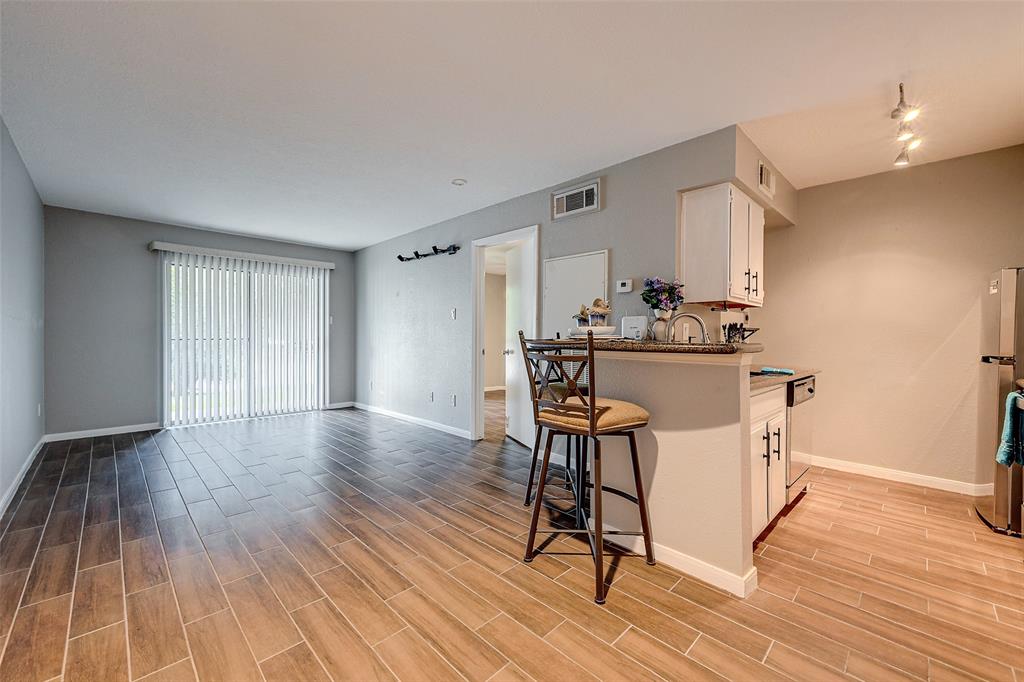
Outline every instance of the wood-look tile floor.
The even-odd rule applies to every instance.
[[[728,679],[745,680],[1024,680],[1024,560],[1021,542],[990,534],[974,519],[968,497],[815,469],[811,491],[755,551],[761,588],[742,601],[664,567],[648,567],[638,558],[611,559],[611,591],[604,607],[593,605],[590,557],[567,538],[556,539],[530,566],[520,562],[528,515],[521,503],[529,461],[524,448],[497,438],[476,443],[353,409],[183,429],[52,443],[41,453],[3,520],[0,559],[0,680],[374,680],[584,680]]]

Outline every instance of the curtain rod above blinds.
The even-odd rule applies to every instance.
[[[181,253],[264,262],[279,263],[325,269],[335,269],[335,264],[330,262],[276,256],[193,246],[157,241],[152,241],[148,247],[150,251],[160,251]]]

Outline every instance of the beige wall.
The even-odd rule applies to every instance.
[[[505,293],[506,279],[504,275],[494,274],[485,274],[485,386],[505,386],[505,357],[501,354],[505,347]]]
[[[990,481],[991,470],[975,471],[981,294],[989,273],[1002,266],[1024,265],[1024,146],[1018,146],[802,190],[798,194],[799,218],[796,226],[768,230],[766,238],[766,304],[751,315],[751,324],[763,328],[756,339],[765,343],[764,363],[820,368],[819,393],[794,434],[794,448],[817,455],[965,482]]]

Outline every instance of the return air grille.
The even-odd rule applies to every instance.
[[[600,209],[600,179],[585,184],[552,194],[552,218],[556,220],[565,217]]]

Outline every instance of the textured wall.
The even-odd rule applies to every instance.
[[[991,467],[975,467],[979,368],[980,300],[990,272],[1004,266],[1024,266],[1024,146],[1019,146],[800,190],[798,225],[766,232],[766,306],[752,315],[752,324],[763,328],[756,339],[765,343],[764,363],[818,368],[822,370],[817,398],[806,405],[810,418],[799,423],[793,447],[817,455],[967,482],[991,481]]]
[[[0,497],[0,507],[6,502],[6,495],[44,431],[44,420],[37,412],[37,406],[44,402],[43,318],[44,314],[43,284],[44,270],[43,237],[43,208],[36,190],[5,124],[0,119],[0,164],[2,168],[0,208]]]
[[[353,400],[354,352],[354,258],[350,253],[58,208],[46,207],[46,351],[47,433],[159,422],[160,368],[160,275],[158,255],[147,250],[148,242],[156,240],[225,249],[335,262],[337,268],[331,272],[330,306],[334,321],[330,333],[330,401],[340,402]]]
[[[552,222],[549,207],[550,187],[376,245],[356,252],[357,310],[357,401],[466,430],[470,425],[472,331],[470,291],[471,280],[470,245],[471,240],[539,223],[541,259],[607,248],[610,252],[610,276],[615,279],[674,274],[677,190],[731,179],[735,172],[736,127],[729,127],[579,178],[603,177],[604,210]],[[458,254],[400,264],[395,255],[454,242],[464,247]],[[623,314],[645,314],[637,285],[632,294],[612,294],[613,323],[617,324]],[[446,399],[429,402],[430,390]],[[449,314],[452,307],[459,311],[454,321]],[[453,407],[449,395],[457,395],[457,405]],[[464,190],[473,191],[471,178]]]

